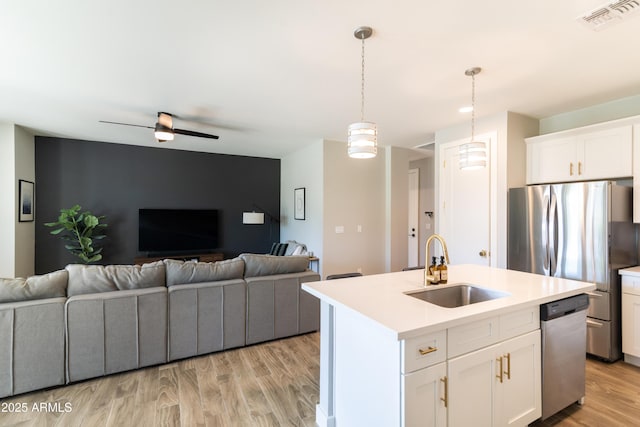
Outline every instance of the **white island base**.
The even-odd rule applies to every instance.
[[[455,308],[443,308],[403,294],[420,288],[423,275],[421,270],[305,284],[303,288],[321,299],[320,401],[316,409],[316,422],[320,427],[339,426],[525,426],[541,417],[541,386],[539,305],[592,290],[592,284],[479,266],[449,266],[449,286],[464,282],[509,293],[507,297]]]

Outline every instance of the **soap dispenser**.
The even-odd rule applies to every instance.
[[[445,256],[441,256],[440,259],[440,265],[437,267],[439,272],[439,277],[440,283],[445,284],[447,283],[448,277],[448,268],[445,262],[444,257]]]
[[[434,255],[432,258],[432,263],[430,267],[429,268],[429,273],[433,278],[433,279],[430,284],[438,284],[440,281],[440,272],[436,261],[436,257]]]

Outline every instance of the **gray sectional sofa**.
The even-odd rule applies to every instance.
[[[244,254],[236,258],[215,263],[204,263],[167,260],[141,265],[69,265],[64,270],[25,279],[0,279],[0,397],[8,396],[208,353],[319,330],[319,301],[301,289],[301,283],[320,280],[320,275],[308,269],[308,258],[304,256],[281,257],[266,255]]]

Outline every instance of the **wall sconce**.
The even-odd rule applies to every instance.
[[[243,212],[243,224],[264,224],[264,215],[266,214],[259,212]]]

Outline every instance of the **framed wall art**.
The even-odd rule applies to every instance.
[[[305,220],[305,187],[301,188],[296,188],[294,191],[294,219],[299,220]]]
[[[30,222],[34,221],[35,208],[34,201],[34,182],[23,180],[19,180],[19,217],[18,215],[19,222]]]

